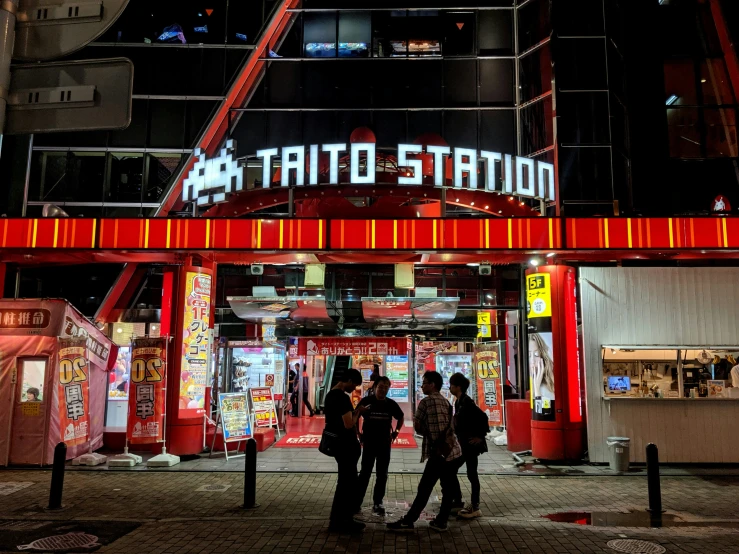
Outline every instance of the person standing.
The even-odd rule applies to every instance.
[[[385,515],[385,509],[383,503],[388,477],[388,471],[391,454],[391,444],[396,440],[404,422],[404,414],[398,403],[387,397],[391,383],[388,377],[380,376],[376,381],[374,390],[375,394],[364,398],[360,401],[359,406],[366,406],[367,410],[362,415],[362,425],[360,440],[363,446],[361,469],[359,476],[358,491],[359,501],[358,510],[362,503],[368,487],[373,468],[376,462],[376,480],[373,493],[373,512],[379,515]],[[392,422],[394,418],[397,422],[396,428],[392,430]]]
[[[442,375],[435,371],[428,371],[423,375],[422,388],[425,398],[421,400],[414,418],[414,430],[423,436],[422,458],[420,462],[427,461],[418,488],[417,494],[408,513],[398,521],[386,524],[389,530],[398,531],[412,530],[426,505],[437,482],[440,481],[443,495],[439,514],[428,524],[432,529],[442,532],[448,529],[447,522],[455,499],[461,498],[461,493],[457,473],[463,462],[461,448],[454,433],[452,408],[448,401],[440,393],[443,383]]]
[[[300,368],[300,364],[295,362],[294,369],[290,369],[288,377],[288,389],[289,399],[291,407],[290,416],[297,417],[298,413],[297,398],[296,385],[296,381]]]
[[[338,468],[338,478],[331,510],[329,532],[358,532],[366,528],[363,523],[354,521],[352,517],[355,512],[356,502],[352,500],[357,484],[357,464],[361,451],[356,432],[356,421],[367,407],[358,406],[355,412],[349,394],[362,384],[362,374],[355,369],[348,369],[327,395],[325,401],[325,430],[337,435],[334,455]]]
[[[369,397],[375,395],[375,390],[377,383],[381,376],[380,375],[379,364],[373,364],[373,370],[370,376],[370,385],[365,396]]]
[[[303,369],[301,384],[300,388],[301,388],[303,403],[308,409],[311,417],[313,417],[315,413],[309,401],[309,377],[306,368],[304,364]]]
[[[488,417],[466,393],[471,383],[462,373],[455,373],[450,378],[450,392],[456,398],[455,405],[454,428],[461,447],[472,492],[471,497],[471,502],[458,512],[459,517],[467,519],[477,518],[483,516],[480,508],[480,484],[478,472],[478,458],[480,454],[488,451],[486,437],[489,430]]]

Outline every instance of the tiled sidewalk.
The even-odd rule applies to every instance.
[[[607,477],[482,476],[483,518],[472,522],[451,521],[449,534],[437,534],[422,520],[413,533],[395,535],[367,514],[368,529],[354,537],[327,534],[326,526],[335,480],[334,474],[260,474],[257,478],[259,508],[248,512],[238,508],[243,499],[243,477],[236,473],[174,472],[70,472],[66,474],[63,512],[46,512],[42,508],[48,497],[50,471],[0,471],[0,495],[13,482],[33,483],[6,496],[0,504],[0,520],[75,522],[77,526],[115,527],[119,521],[135,522],[141,526],[102,548],[100,552],[220,553],[225,552],[332,552],[401,553],[441,552],[616,553],[606,544],[613,539],[643,539],[662,545],[668,553],[701,553],[736,554],[739,550],[739,505],[736,494],[739,479],[723,478],[668,477],[661,480],[665,509],[691,525],[661,529],[591,527],[554,523],[541,517],[546,514],[568,511],[618,512],[644,509],[647,504],[646,479]],[[417,474],[393,474],[388,482],[387,504],[393,518],[402,514],[414,495],[419,478]],[[438,508],[438,498],[433,498],[426,519]],[[465,495],[470,494],[466,477],[459,478]]]

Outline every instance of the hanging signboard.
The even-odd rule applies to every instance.
[[[185,296],[183,308],[183,329],[182,356],[180,376],[179,417],[184,419],[199,418],[205,413],[205,398],[210,340],[209,336],[211,293],[212,276],[208,274],[191,271],[185,271]]]
[[[265,387],[249,388],[251,396],[252,406],[255,419],[255,427],[259,428],[270,427],[277,424],[277,419],[274,401],[271,388]]]
[[[89,367],[87,355],[86,338],[60,339],[58,380],[61,439],[69,447],[85,443],[89,436]]]
[[[131,356],[128,407],[127,437],[130,444],[144,444],[155,443],[163,440],[166,384],[166,337],[157,338],[138,338],[133,341]]]
[[[555,374],[553,348],[551,277],[548,273],[535,273],[526,276],[527,290],[527,314],[529,330],[529,342],[528,346],[531,396],[532,419],[536,421],[556,421],[555,398]]]
[[[298,343],[298,356],[331,355],[407,355],[407,342],[406,338],[382,337],[363,337],[359,338],[349,337],[316,337],[312,338],[299,338]]]
[[[246,392],[238,392],[236,393],[219,393],[219,400],[220,412],[224,442],[235,442],[244,440],[252,436],[252,432],[250,420],[248,412],[248,402]]]
[[[479,407],[488,415],[489,426],[504,426],[503,396],[500,351],[499,343],[477,344],[475,355],[475,364]]]

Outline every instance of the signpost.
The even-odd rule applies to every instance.
[[[14,119],[12,132],[16,134],[57,131],[125,128],[130,123],[132,66],[124,67],[118,62],[114,71],[109,65],[101,76],[101,62],[75,62],[76,74],[70,79],[59,65],[39,65],[18,69],[26,72],[20,76],[15,70],[11,78],[10,59],[31,62],[47,61],[67,55],[82,48],[101,35],[114,23],[128,4],[128,0],[56,0],[6,0],[0,3],[0,143],[6,131],[6,112],[9,104],[16,106],[13,110],[21,112],[18,120]],[[98,81],[88,81],[93,75]],[[11,91],[16,92],[11,103]]]
[[[57,0],[53,2],[48,0],[21,0],[14,3],[18,4],[13,58],[22,61],[44,61],[60,58],[81,49],[104,33],[118,18],[128,4],[128,0],[85,0],[81,1]]]
[[[133,63],[124,57],[110,59],[88,60],[14,66],[11,75],[11,87],[7,102],[8,109],[5,133],[9,135],[51,132],[71,132],[91,130],[113,130],[126,128],[131,122],[133,78]]]

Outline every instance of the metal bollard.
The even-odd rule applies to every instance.
[[[244,487],[244,503],[242,507],[245,509],[253,509],[259,506],[256,502],[256,481],[257,459],[257,444],[255,439],[252,438],[247,440],[245,454]]]
[[[48,510],[57,510],[62,508],[62,498],[64,479],[64,475],[66,460],[67,447],[64,442],[60,442],[55,446],[52,473]]]
[[[658,448],[654,443],[649,443],[646,448],[649,506],[648,510],[654,514],[660,514],[663,512],[662,507],[661,490],[659,466]]]

